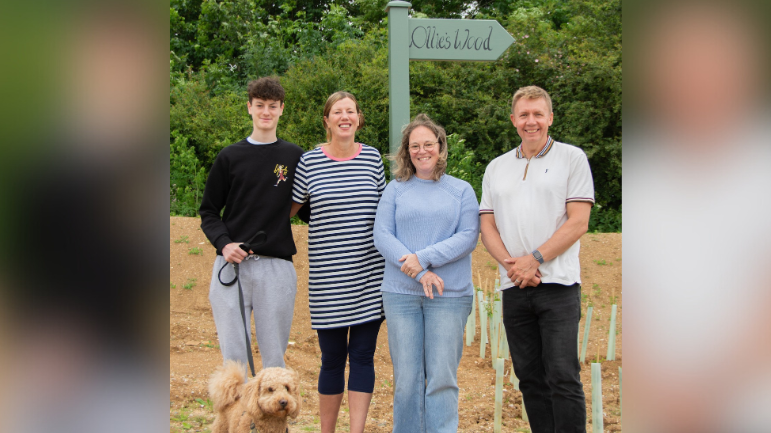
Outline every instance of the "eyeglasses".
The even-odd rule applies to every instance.
[[[438,142],[425,142],[422,146],[423,149],[428,152],[433,151],[434,147],[438,145]],[[411,143],[409,146],[409,151],[412,153],[417,153],[421,150],[421,145],[417,143]]]

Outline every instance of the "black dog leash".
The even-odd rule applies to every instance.
[[[245,313],[245,308],[242,288],[239,276],[239,264],[235,263],[232,264],[235,272],[235,276],[233,280],[227,283],[222,280],[221,273],[230,263],[226,262],[219,271],[218,276],[219,282],[225,286],[231,286],[235,283],[238,282],[239,302],[240,309],[243,325],[244,323],[244,332],[246,343],[248,363],[253,377],[255,376],[254,363],[252,353],[251,342],[249,337],[247,321]],[[248,254],[252,248],[263,244],[266,240],[266,235],[264,231],[259,231],[248,241],[240,244],[239,247]]]

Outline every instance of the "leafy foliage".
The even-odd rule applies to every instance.
[[[171,144],[170,155],[170,215],[191,216],[195,215],[200,204],[207,173],[200,164],[192,147],[188,146],[188,140],[176,131],[172,131],[174,140]]]
[[[460,138],[459,134],[451,134],[447,136],[448,152],[448,156],[446,173],[469,183],[474,189],[477,196],[477,201],[481,200],[482,184],[482,178],[476,175],[479,170],[480,163],[475,161],[475,155],[473,150],[466,148],[464,139]]]

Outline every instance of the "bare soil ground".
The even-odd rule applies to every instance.
[[[200,229],[200,218],[170,217],[170,432],[209,432],[214,416],[207,393],[207,382],[210,375],[222,360],[208,298],[208,291],[215,251]],[[602,385],[604,425],[606,431],[621,431],[618,373],[622,358],[621,234],[588,234],[582,237],[581,259],[583,287],[583,310],[580,331],[583,335],[587,305],[594,304],[586,359],[587,363],[582,365],[581,376],[587,398],[587,430],[591,431],[591,372],[589,361],[602,360]],[[294,263],[298,277],[298,290],[289,347],[286,353],[286,365],[300,372],[304,407],[299,417],[290,424],[290,432],[319,432],[317,381],[320,364],[320,356],[315,331],[311,330],[307,298],[308,263],[307,258],[307,226],[292,226],[298,250]],[[459,400],[460,432],[476,432],[493,431],[495,376],[488,347],[485,360],[479,357],[479,321],[478,317],[475,342],[465,348],[458,374],[460,391]],[[386,321],[380,332],[375,356],[376,386],[366,426],[366,432],[391,432],[392,426],[393,375],[388,346]],[[509,382],[510,360],[505,360],[503,418],[502,432],[530,432],[528,423],[522,420],[521,395]],[[481,278],[483,289],[489,292],[498,275],[495,262],[480,241],[472,256],[475,286]],[[616,361],[605,361],[610,327],[611,299],[614,295],[618,300]],[[348,432],[347,403],[344,399],[337,431]],[[255,363],[258,369],[261,364],[259,349],[253,340]]]

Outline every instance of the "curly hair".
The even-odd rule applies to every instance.
[[[337,102],[344,99],[350,99],[354,102],[359,119],[359,123],[356,131],[361,130],[364,125],[364,115],[354,95],[348,92],[342,91],[338,91],[329,96],[324,106],[322,122],[326,133],[327,142],[331,140],[331,131],[326,122],[333,105]]]
[[[437,138],[439,144],[438,159],[431,178],[437,182],[445,172],[447,164],[448,151],[446,133],[443,127],[437,124],[428,117],[428,115],[421,113],[416,116],[403,130],[401,144],[395,156],[388,157],[395,162],[395,167],[392,171],[397,181],[405,181],[415,174],[416,170],[411,160],[409,148],[409,141],[411,133],[417,128],[422,126],[430,130]]]
[[[278,101],[283,104],[285,96],[285,92],[277,77],[263,77],[258,79],[250,81],[247,86],[247,91],[249,98],[249,102],[251,103],[253,99],[261,99],[265,100]]]

